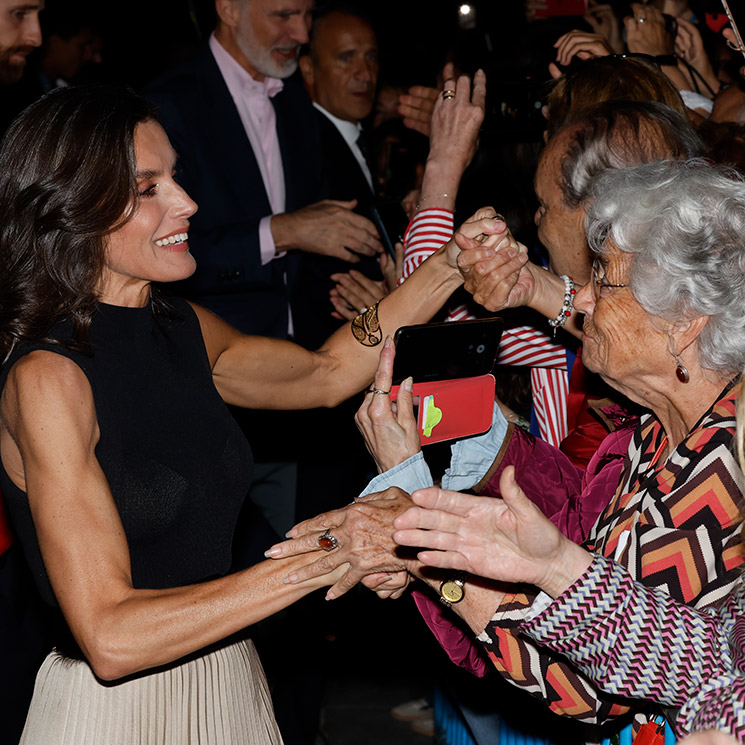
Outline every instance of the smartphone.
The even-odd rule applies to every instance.
[[[394,337],[396,348],[392,384],[399,384],[410,375],[416,383],[474,377],[491,373],[496,360],[504,324],[500,317],[463,321],[415,325],[400,327]]]
[[[745,56],[745,46],[743,43],[743,39],[736,24],[728,3],[727,0],[721,0],[725,12],[728,18],[736,40],[737,50]]]
[[[535,18],[548,18],[560,16],[581,16],[586,14],[588,9],[588,0],[546,0],[545,4],[545,8],[535,9]]]
[[[414,384],[412,393],[418,403],[417,426],[421,444],[426,445],[482,433],[488,430],[491,425],[493,405],[495,398],[495,379],[491,374],[476,377],[464,378],[454,380],[434,381]],[[390,399],[395,401],[400,386],[392,386]]]
[[[392,201],[381,202],[372,208],[372,216],[385,247],[395,261],[395,242],[403,242],[403,237],[410,221],[399,201]]]

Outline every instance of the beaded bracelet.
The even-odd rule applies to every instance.
[[[555,336],[557,328],[563,327],[568,319],[572,314],[574,307],[574,298],[576,291],[573,279],[567,275],[561,275],[565,285],[565,292],[562,306],[556,318],[549,320],[549,324],[553,329],[553,335]]]

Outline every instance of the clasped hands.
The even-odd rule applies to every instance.
[[[328,574],[346,563],[350,564],[347,572],[327,591],[327,600],[339,597],[360,581],[383,597],[399,597],[412,576],[426,576],[428,567],[462,571],[503,582],[530,583],[556,598],[584,574],[592,562],[592,554],[565,537],[524,494],[515,480],[514,469],[508,466],[500,477],[500,488],[503,498],[475,497],[434,487],[415,491],[411,496],[395,488],[367,496],[344,508],[329,512],[295,526],[288,535],[291,540],[273,546],[266,555],[275,559],[314,551],[321,554],[316,561],[289,575],[285,581],[293,583]],[[319,549],[318,539],[329,529],[338,540],[338,547],[328,553]],[[406,547],[424,548],[416,555]]]

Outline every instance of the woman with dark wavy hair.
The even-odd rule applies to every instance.
[[[161,296],[152,284],[184,279],[195,270],[188,244],[189,217],[198,209],[174,178],[175,155],[149,104],[126,89],[80,87],[55,91],[29,107],[11,126],[0,152],[0,483],[17,534],[45,602],[61,611],[54,649],[42,664],[22,741],[26,744],[138,743],[280,743],[263,672],[244,629],[334,579],[332,575],[295,586],[282,581],[289,571],[306,565],[307,558],[261,564],[229,575],[234,524],[250,481],[253,456],[224,403],[256,408],[301,408],[333,405],[370,383],[378,358],[377,344],[400,324],[424,322],[462,281],[454,264],[458,249],[452,241],[398,290],[356,320],[355,334],[345,326],[316,353],[281,340],[244,336],[201,307]],[[493,231],[494,220],[480,219],[463,227],[472,237]]]

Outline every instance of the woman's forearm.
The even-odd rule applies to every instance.
[[[277,612],[318,588],[330,583],[322,577],[294,585],[284,584],[283,579],[287,572],[308,562],[308,557],[296,557],[279,562],[265,561],[247,570],[201,584],[162,590],[127,589],[118,598],[100,606],[89,622],[81,626],[73,625],[73,631],[80,646],[98,676],[106,680],[114,680],[149,668],[166,664],[223,639]]]
[[[376,309],[365,316],[362,343],[354,335],[351,323],[347,323],[331,336],[317,352],[311,352],[289,342],[259,337],[236,336],[225,344],[213,368],[213,378],[222,397],[228,403],[249,408],[276,409],[302,409],[336,405],[367,386],[372,381],[384,340],[388,336],[392,337],[400,326],[427,322],[462,283],[462,277],[454,264],[458,249],[449,244],[438,251],[420,266],[403,285],[382,299]],[[208,327],[203,323],[203,333],[208,336]]]
[[[458,191],[463,173],[466,165],[457,161],[442,159],[437,160],[431,159],[426,164],[417,211],[421,209],[429,209],[436,208],[454,211]]]

